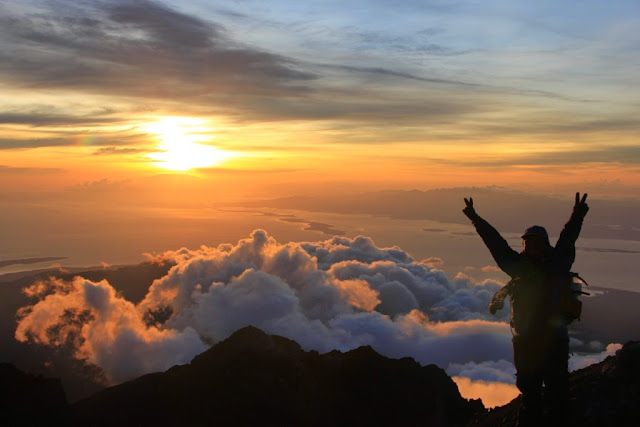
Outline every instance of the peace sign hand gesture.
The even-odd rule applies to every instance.
[[[586,193],[583,194],[582,198],[580,198],[580,194],[578,191],[575,196],[575,202],[573,210],[574,212],[582,217],[584,217],[587,213],[589,209],[589,207],[586,202],[586,201],[588,194]]]
[[[468,199],[464,198],[465,203],[466,207],[463,209],[463,213],[470,219],[473,219],[478,216],[474,208],[473,203],[473,198],[469,197]]]

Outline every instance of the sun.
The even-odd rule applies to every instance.
[[[174,171],[185,171],[196,168],[203,168],[217,166],[233,155],[229,152],[200,142],[211,139],[211,129],[205,126],[205,122],[201,119],[172,117],[165,118],[145,126],[144,130],[156,135],[158,139],[157,151],[149,154],[148,157],[155,162],[157,166]]]

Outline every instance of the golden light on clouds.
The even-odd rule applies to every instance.
[[[142,129],[155,135],[158,140],[157,151],[149,154],[148,158],[154,161],[158,167],[175,171],[185,171],[196,168],[202,168],[218,166],[226,160],[233,157],[232,153],[204,143],[213,138],[211,134],[213,130],[207,124],[204,120],[194,118],[174,117],[167,117],[147,125]]]
[[[451,377],[458,387],[460,393],[464,398],[471,399],[481,399],[485,407],[492,408],[505,405],[517,397],[520,393],[516,385],[504,383],[478,380],[474,381],[466,377],[455,376]]]

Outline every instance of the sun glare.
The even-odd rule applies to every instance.
[[[203,120],[188,118],[165,118],[144,127],[145,130],[156,135],[159,141],[156,152],[149,154],[148,157],[156,162],[157,166],[174,171],[184,171],[196,168],[201,168],[217,166],[233,155],[231,153],[210,145],[201,143],[212,138],[210,129]]]

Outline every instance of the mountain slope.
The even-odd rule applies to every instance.
[[[570,398],[569,419],[572,425],[588,427],[603,427],[608,426],[615,427],[640,425],[640,342],[628,342],[613,356],[609,357],[603,361],[574,372],[570,376]],[[521,404],[519,397],[505,406],[497,408],[484,415],[479,416],[470,424],[476,426],[512,426],[516,425],[517,414]],[[553,420],[549,421],[553,426]]]
[[[296,342],[277,336],[270,336],[253,327],[246,327],[194,358],[190,364],[174,367],[163,373],[155,373],[103,390],[68,407],[59,381],[26,374],[7,364],[0,364],[0,410],[7,425],[39,425],[45,421],[73,425],[342,425],[515,426],[520,403],[519,398],[502,407],[486,412],[480,402],[462,399],[455,385],[443,370],[433,365],[422,367],[410,358],[393,360],[383,357],[367,346],[344,353],[336,351],[324,354],[303,351]],[[591,426],[637,426],[640,415],[640,342],[629,342],[612,357],[570,374],[570,425]],[[546,423],[554,426],[554,419]]]
[[[395,360],[383,357],[367,346],[345,353],[335,351],[324,354],[303,351],[297,343],[281,337],[268,335],[254,327],[247,327],[193,359],[189,365],[176,366],[163,373],[151,374],[105,390],[78,402],[73,407],[76,423],[98,425],[132,424],[249,425],[263,424],[292,425],[356,425],[375,424],[398,425],[419,423],[434,426],[465,425],[475,412],[484,410],[479,401],[467,401],[461,397],[456,386],[443,370],[433,365],[422,367],[410,358]]]
[[[69,409],[60,380],[24,373],[10,364],[0,362],[0,419],[3,425],[54,425],[67,424],[69,420]]]

